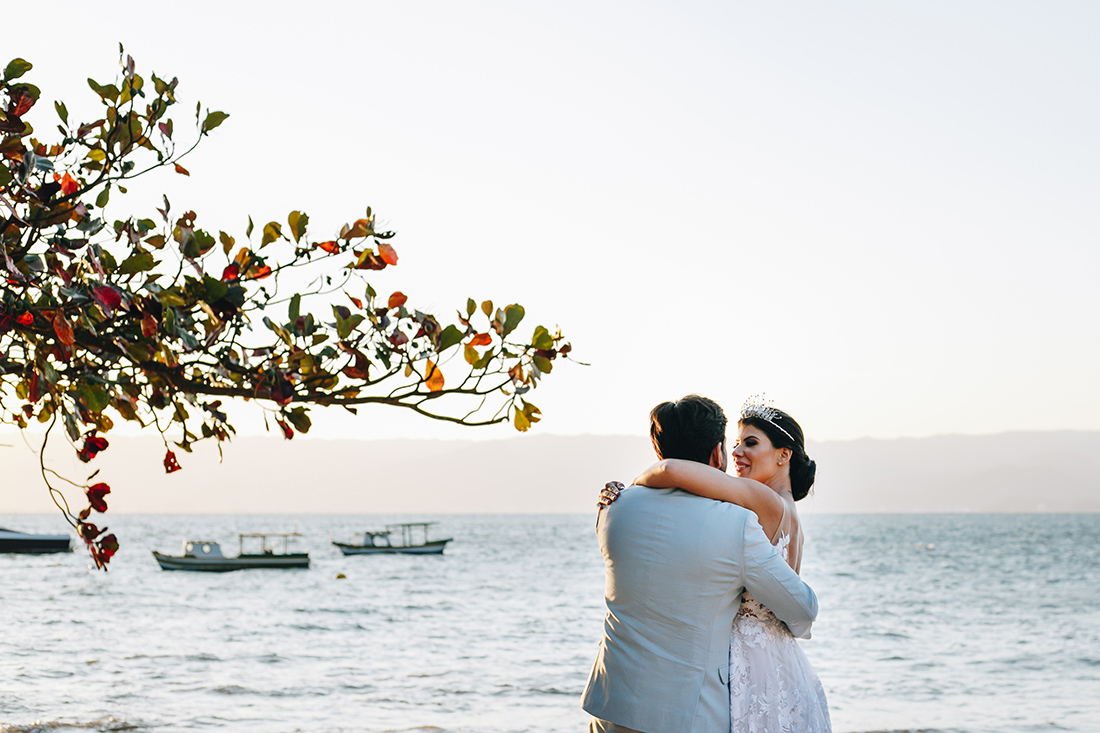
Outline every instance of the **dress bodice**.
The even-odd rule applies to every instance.
[[[794,525],[792,513],[784,501],[783,515],[772,539],[772,543],[778,553],[786,563],[797,568],[797,562],[792,563],[790,558],[792,535],[799,530]],[[742,597],[742,603],[737,615],[738,619],[749,617],[757,619],[768,626],[786,630],[786,626],[765,606],[758,601],[746,590]],[[798,546],[794,550],[798,553]],[[798,539],[802,538],[799,532]]]

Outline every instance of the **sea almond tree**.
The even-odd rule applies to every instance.
[[[242,241],[227,232],[199,229],[195,211],[174,211],[167,198],[149,216],[107,220],[108,204],[138,178],[158,169],[190,176],[181,161],[229,115],[196,107],[193,126],[176,123],[178,80],[142,75],[120,46],[120,72],[114,83],[87,82],[103,106],[97,120],[72,121],[64,103],[55,103],[59,140],[42,141],[26,118],[40,98],[40,89],[22,80],[33,65],[19,58],[7,63],[0,86],[0,421],[25,428],[34,420],[46,426],[40,452],[59,431],[86,463],[110,445],[106,437],[119,418],[158,431],[165,443],[164,470],[180,470],[173,446],[188,452],[199,439],[228,440],[234,432],[222,405],[232,397],[255,402],[287,438],[309,431],[311,407],[378,404],[410,410],[425,417],[473,426],[510,421],[522,432],[539,420],[540,411],[526,396],[570,349],[559,331],[539,326],[521,336],[524,307],[468,300],[451,320],[413,308],[403,291],[380,296],[365,276],[399,263],[392,232],[376,230],[371,208],[330,237],[313,237],[304,211],[255,227],[250,217]],[[87,545],[97,566],[104,569],[118,548],[117,538],[89,519],[106,511],[110,486],[92,474],[83,483],[67,480],[43,463],[41,472],[53,499]],[[56,482],[65,481],[83,490],[89,506],[73,512]]]

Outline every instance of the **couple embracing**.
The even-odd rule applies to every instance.
[[[639,476],[629,489],[612,481],[601,493],[597,532],[606,567],[604,636],[581,703],[593,717],[589,731],[615,733],[826,733],[831,730],[824,690],[794,637],[807,638],[818,608],[814,591],[798,577],[803,537],[794,502],[804,497],[814,482],[815,464],[806,454],[802,430],[789,415],[760,401],[744,405],[732,451],[737,476],[727,475],[726,417],[720,406],[706,398],[693,395],[660,404],[651,411],[650,434],[660,462]]]

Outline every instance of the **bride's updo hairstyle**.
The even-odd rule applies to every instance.
[[[743,407],[739,424],[755,427],[763,431],[775,448],[789,448],[792,452],[790,463],[790,476],[793,500],[798,501],[807,496],[815,480],[816,464],[806,453],[803,431],[797,422],[788,414],[773,407],[747,403]]]

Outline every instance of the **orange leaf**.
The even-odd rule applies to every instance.
[[[445,380],[441,371],[431,360],[427,360],[427,371],[426,384],[429,390],[433,392],[437,392],[443,389]]]
[[[32,325],[34,320],[33,314],[28,311],[18,316],[16,320],[22,325],[27,326]]]
[[[398,308],[404,305],[407,301],[407,296],[400,291],[396,291],[388,298],[388,308],[391,309]]]
[[[483,346],[491,344],[492,338],[490,334],[482,333],[474,336],[470,343],[471,346]]]
[[[61,191],[63,195],[68,196],[76,192],[79,188],[79,183],[73,178],[69,172],[66,172],[64,176],[61,180]]]
[[[392,266],[397,264],[398,261],[398,257],[393,247],[385,243],[380,243],[378,247],[379,253],[383,261]]]
[[[71,325],[63,313],[59,308],[56,312],[53,322],[53,329],[59,341],[67,346],[72,346],[75,341],[75,337]]]
[[[316,246],[327,252],[334,254],[339,252],[340,250],[338,243],[330,240],[325,242],[316,243],[315,247]]]
[[[187,176],[190,176],[189,171],[177,163],[175,165],[175,171],[180,174]]]

